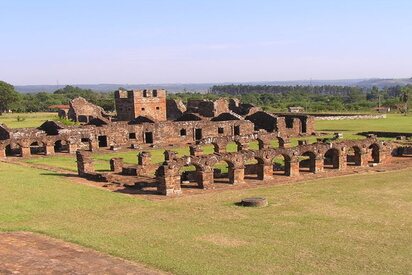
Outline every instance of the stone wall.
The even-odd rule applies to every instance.
[[[330,115],[322,115],[317,114],[313,115],[315,120],[349,120],[368,119],[383,119],[387,117],[387,115],[385,114],[357,114],[359,115],[354,114],[346,115],[342,114]]]

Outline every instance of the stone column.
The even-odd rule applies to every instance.
[[[266,180],[273,179],[273,165],[271,164],[256,164],[257,166],[257,176],[259,180]]]
[[[229,183],[232,184],[239,184],[244,183],[244,167],[242,168],[233,168],[229,167],[228,175],[229,179]]]
[[[324,170],[324,164],[323,166],[324,161],[323,156],[319,156],[315,158],[315,162],[314,173],[316,173],[323,172]]]
[[[68,143],[70,144],[66,145],[68,146],[68,152],[71,154],[76,153],[76,152],[78,148],[79,147],[75,144]]]
[[[122,172],[123,166],[123,158],[114,158],[110,159],[110,168],[112,172],[118,173]]]
[[[45,150],[45,155],[53,155],[55,154],[54,145],[48,145],[46,144],[44,148]]]
[[[151,153],[149,152],[143,151],[138,154],[138,164],[144,166],[150,165],[152,164],[151,161]]]
[[[366,152],[362,152],[360,156],[360,161],[359,165],[362,166],[367,166],[370,158],[369,154]]]
[[[347,168],[347,159],[346,154],[340,154],[339,157],[339,165],[338,169],[341,170],[343,170]]]
[[[214,151],[218,153],[225,153],[226,151],[227,143],[217,143],[213,144],[214,146]]]
[[[165,161],[172,160],[176,158],[177,158],[177,153],[175,151],[169,150],[165,150],[164,153]]]
[[[91,157],[91,153],[86,151],[76,151],[77,166],[78,170],[78,175],[82,177],[95,172],[92,158]]]
[[[197,178],[200,188],[205,189],[212,189],[213,187],[214,178],[213,175],[213,171],[198,171],[196,177],[197,175]]]
[[[157,184],[158,182],[157,189],[158,193],[166,196],[179,195],[183,192],[181,190],[180,179],[180,175],[175,175],[172,169],[169,169],[167,165],[165,165],[160,167],[159,175],[157,178]]]
[[[5,148],[0,148],[0,158],[5,158],[6,156]]]
[[[193,156],[199,156],[203,155],[203,151],[201,147],[196,145],[190,145],[189,147],[190,155]]]
[[[31,155],[30,147],[22,147],[20,148],[21,152],[21,156],[24,157],[30,157]]]
[[[300,172],[299,171],[299,163],[298,159],[294,160],[290,160],[292,161],[286,160],[285,161],[285,167],[286,173],[284,173],[288,176],[294,177],[295,176],[299,176]],[[290,169],[287,168],[291,167],[290,168]]]
[[[249,143],[247,142],[240,142],[238,145],[237,143],[238,151],[246,150],[249,150],[250,146],[249,148]]]

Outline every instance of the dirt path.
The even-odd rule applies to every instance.
[[[166,274],[155,270],[111,256],[105,255],[96,251],[73,244],[47,237],[42,235],[26,232],[15,232],[13,233],[0,233],[0,274],[100,274]]]

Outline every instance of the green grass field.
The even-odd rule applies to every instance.
[[[406,132],[412,132],[412,115],[405,116],[398,114],[388,114],[386,119],[376,119],[354,120],[347,120],[325,121],[316,121],[315,124],[316,131],[323,132],[341,132],[344,134],[344,138],[353,139],[362,138],[362,136],[355,135],[360,132],[371,131]]]
[[[0,231],[28,230],[41,233],[96,249],[100,251],[180,274],[234,274],[303,273],[378,274],[387,273],[408,274],[412,269],[410,258],[412,254],[412,169],[395,172],[352,176],[312,181],[303,184],[263,187],[256,189],[227,191],[156,201],[149,201],[74,183],[65,178],[49,172],[4,163],[0,163]],[[271,204],[266,209],[240,208],[233,204],[245,196],[266,196]]]
[[[38,127],[45,121],[48,120],[58,120],[57,113],[50,113],[44,112],[46,113],[22,113],[4,114],[0,116],[0,124],[6,124],[8,127],[13,128]],[[18,116],[22,120],[18,121]]]

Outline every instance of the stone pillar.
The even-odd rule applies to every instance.
[[[218,153],[225,153],[226,151],[227,143],[215,143],[213,144],[214,148],[214,151]]]
[[[233,168],[229,167],[228,175],[229,179],[229,183],[232,184],[239,184],[244,183],[244,167],[242,168]]]
[[[173,169],[169,169],[167,165],[166,165],[159,167],[159,174],[157,178],[157,184],[158,182],[157,189],[158,193],[167,196],[179,195],[183,192],[181,190],[180,179],[180,175],[175,175],[172,170]]]
[[[123,158],[114,158],[110,159],[110,168],[112,172],[118,173],[122,172],[123,164]]]
[[[93,161],[91,157],[91,153],[86,151],[76,151],[77,166],[78,170],[78,175],[82,177],[82,176],[86,176],[90,173],[94,173],[95,172],[93,164]]]
[[[266,180],[273,179],[273,165],[271,164],[256,164],[257,166],[257,176],[259,180]]]
[[[214,178],[213,175],[213,171],[198,171],[196,176],[197,176],[198,183],[201,189],[212,189],[213,187]]]
[[[270,148],[270,140],[258,139],[258,142],[259,150],[264,149]]]
[[[247,150],[249,150],[250,146],[249,148],[249,143],[247,142],[239,142],[241,143],[237,143],[238,151]]]
[[[150,165],[152,164],[151,159],[151,153],[149,152],[143,151],[138,154],[138,164],[143,166]]]
[[[5,148],[0,148],[0,158],[5,158],[6,156]]]
[[[92,140],[90,140],[89,143],[89,147],[90,151],[94,152],[95,151],[99,148],[98,145],[98,141],[94,139]]]
[[[177,153],[175,151],[169,150],[165,150],[164,153],[165,161],[172,160],[176,158],[177,158]]]
[[[360,156],[360,161],[359,166],[367,166],[370,158],[369,154],[366,152],[362,152]]]
[[[346,154],[340,154],[339,157],[339,165],[338,169],[341,170],[343,170],[347,168],[347,159]]]
[[[323,156],[320,156],[315,158],[315,162],[314,173],[316,173],[323,172],[324,170],[324,161]]]
[[[45,145],[44,149],[45,151],[45,155],[53,155],[55,154],[54,145]]]
[[[285,168],[286,172],[285,175],[290,176],[299,176],[300,172],[299,171],[299,163],[298,159],[290,161],[286,160],[285,161]],[[287,168],[291,167],[290,168],[290,169]]]
[[[70,144],[66,145],[68,146],[68,152],[72,154],[75,153],[76,153],[76,152],[78,148],[79,147],[75,144],[68,143]]]
[[[189,147],[190,155],[193,156],[199,156],[203,155],[203,151],[201,147],[196,145],[190,145]]]
[[[21,156],[24,157],[30,157],[31,155],[30,147],[22,147],[20,148],[21,152]]]

